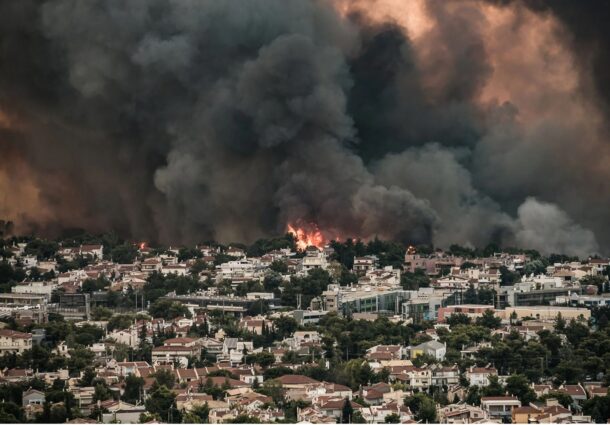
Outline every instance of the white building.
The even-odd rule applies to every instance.
[[[320,250],[315,247],[311,246],[306,249],[306,255],[302,259],[302,271],[306,272],[316,268],[320,268],[326,270],[328,266],[328,261],[325,252]]]
[[[469,382],[471,386],[475,385],[480,387],[489,385],[489,377],[493,375],[497,375],[497,371],[495,368],[481,367],[472,367],[467,370],[465,375]]]
[[[0,329],[0,355],[3,355],[7,353],[21,353],[32,348],[32,335],[28,333],[17,332],[17,331],[6,329]]]
[[[491,397],[481,397],[481,408],[488,414],[490,418],[506,418],[511,417],[513,408],[521,407],[521,403],[517,397],[513,396],[495,396]]]
[[[180,276],[186,276],[189,272],[189,270],[185,264],[172,264],[170,265],[166,265],[162,267],[161,272],[162,274],[166,276],[170,274],[174,274]]]
[[[239,259],[241,260],[230,261],[217,266],[216,271],[217,271],[216,278],[217,282],[221,282],[224,280],[236,281],[259,280],[262,276],[256,265],[247,259]]]
[[[35,256],[25,256],[20,259],[25,269],[30,269],[36,267],[37,267],[38,263],[37,257]]]
[[[51,281],[37,281],[35,282],[30,282],[22,283],[18,284],[11,289],[11,293],[29,294],[45,295],[50,298],[52,291],[56,289],[58,285]]]
[[[131,326],[129,329],[121,330],[115,330],[108,334],[108,338],[112,339],[119,343],[127,345],[133,348],[137,347],[140,341],[138,331],[135,326]]]
[[[423,343],[411,348],[412,353],[416,353],[414,357],[412,354],[412,358],[417,357],[417,353],[421,353],[435,358],[439,361],[443,361],[445,357],[446,353],[446,343],[441,343],[438,341],[432,340]]]

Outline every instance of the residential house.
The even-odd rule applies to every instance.
[[[358,257],[354,257],[353,266],[353,270],[356,274],[364,276],[368,271],[376,269],[377,260],[378,261],[377,257],[371,255],[371,256]]]
[[[22,406],[25,411],[27,419],[34,419],[37,413],[42,412],[45,401],[45,393],[34,389],[30,389],[23,392],[22,397]]]
[[[488,414],[491,419],[499,419],[511,417],[513,408],[521,407],[521,403],[517,397],[513,396],[490,396],[481,398],[481,408]]]
[[[176,364],[184,368],[188,366],[188,358],[199,358],[201,353],[201,346],[171,345],[164,345],[162,346],[153,348],[152,353],[152,362],[154,365],[165,364],[171,365]]]
[[[32,348],[32,334],[20,332],[8,329],[0,329],[0,356],[9,353],[15,353],[20,354]]]
[[[253,317],[245,317],[240,320],[239,325],[240,328],[254,334],[261,335],[263,332],[265,321],[263,317],[251,318]]]
[[[237,338],[225,338],[223,342],[223,348],[222,353],[217,356],[218,361],[227,360],[233,365],[237,365],[242,363],[245,357],[244,353],[248,353],[253,351],[254,347],[252,341],[244,341]]]
[[[445,357],[446,353],[446,343],[442,343],[438,341],[431,340],[410,348],[410,357],[412,360],[423,354],[436,358],[439,361],[443,361]]]
[[[189,270],[185,264],[168,264],[161,267],[161,273],[166,276],[173,274],[179,276],[185,276],[189,274]]]
[[[370,386],[366,386],[362,388],[361,393],[361,397],[370,405],[379,405],[383,404],[384,400],[384,395],[391,392],[392,390],[391,386],[386,383],[382,382]]]
[[[432,372],[432,385],[441,387],[442,386],[450,387],[459,384],[460,373],[459,369],[457,365],[449,366],[443,366],[439,364],[435,364],[428,367]]]
[[[458,403],[456,404],[452,404],[439,408],[438,413],[438,419],[439,423],[456,424],[475,423],[483,421],[487,422],[488,416],[487,412],[478,406],[474,406],[464,403]]]
[[[370,360],[382,361],[383,360],[399,360],[404,358],[406,349],[399,345],[379,345],[371,347],[367,351],[365,357]]]
[[[344,405],[346,401],[344,398],[340,398],[332,398],[322,399],[318,405],[319,410],[325,415],[330,417],[341,418]],[[363,406],[353,401],[349,401],[353,410],[360,410]]]
[[[31,404],[35,404],[41,406],[45,403],[45,397],[44,392],[40,391],[31,388],[28,390],[23,392],[21,404],[24,407],[28,406]]]
[[[291,400],[307,399],[309,393],[311,395],[311,385],[319,385],[321,382],[303,375],[284,375],[276,379],[281,385],[285,392],[287,398]]]
[[[498,374],[496,368],[484,367],[474,367],[474,366],[467,369],[465,375],[471,385],[474,386],[475,385],[480,387],[489,385],[489,377],[493,375],[497,376]]]
[[[413,366],[412,367],[406,368],[400,373],[396,375],[391,375],[391,378],[393,378],[397,381],[404,384],[410,389],[425,390],[429,388],[432,384],[432,370],[428,368],[421,368]]]
[[[367,423],[384,423],[386,416],[394,414],[398,415],[400,423],[404,423],[413,420],[413,415],[408,406],[394,402],[386,403],[381,405],[364,407],[359,408],[358,410]]]
[[[102,259],[103,257],[103,245],[81,245],[79,252],[80,256],[87,256],[96,259]]]
[[[163,264],[160,258],[155,257],[153,258],[149,258],[143,261],[141,265],[141,271],[145,273],[147,273],[160,272],[163,266]]]
[[[105,411],[102,415],[102,423],[135,423],[139,422],[140,415],[147,412],[144,405],[140,405],[138,406],[127,403],[123,401],[108,400],[101,403],[101,408]]]
[[[559,387],[557,391],[569,395],[574,401],[577,405],[582,403],[587,400],[587,394],[585,390],[582,385],[578,384],[574,385],[563,385]]]
[[[547,399],[544,404],[539,404],[531,403],[527,406],[517,407],[513,408],[512,413],[512,422],[517,424],[540,423],[572,423],[572,412],[568,409],[559,404],[557,399]]]

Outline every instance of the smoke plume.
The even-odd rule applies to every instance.
[[[212,238],[222,241],[246,241],[283,232],[288,222],[315,222],[326,236],[384,237],[415,243],[483,245],[492,242],[584,256],[610,247],[610,232],[603,211],[610,206],[607,95],[606,25],[586,25],[598,15],[587,11],[572,19],[566,2],[545,6],[533,1],[349,0],[143,0],[121,1],[24,0],[0,3],[0,218],[15,220],[17,231],[56,233],[71,226],[96,231],[112,229],[126,236],[172,243],[193,243]]]

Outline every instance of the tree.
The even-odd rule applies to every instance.
[[[510,271],[506,266],[502,266],[499,268],[500,274],[500,282],[501,286],[508,286],[518,282],[522,279],[519,273]]]
[[[471,323],[471,318],[465,314],[463,313],[454,313],[447,317],[446,322],[450,327],[453,327],[457,325],[470,325]]]
[[[479,303],[479,299],[477,290],[474,288],[474,284],[470,284],[468,289],[464,292],[463,297],[463,303],[468,304],[477,304]]]
[[[65,406],[61,404],[56,404],[51,406],[49,418],[49,423],[65,423],[68,418],[68,414],[67,410]]]
[[[350,285],[358,282],[358,276],[354,273],[353,273],[348,270],[343,266],[341,266],[341,268],[338,279],[340,285],[344,286],[348,286]]]
[[[96,279],[86,279],[83,283],[81,289],[82,292],[91,293],[97,291],[101,291],[110,285],[110,282],[102,276]]]
[[[202,257],[203,256],[202,252],[198,249],[193,248],[189,248],[183,247],[184,248],[180,248],[178,255],[178,260],[179,262],[183,262],[190,259],[197,259]]]
[[[183,423],[207,423],[209,416],[209,407],[207,402],[203,405],[195,405],[191,410],[184,414],[183,419]]]
[[[341,423],[350,423],[354,411],[350,401],[348,397],[346,397],[342,409]]]
[[[110,252],[110,256],[113,262],[120,264],[132,264],[137,257],[138,251],[136,247],[132,245],[120,245],[113,248]]]
[[[267,351],[261,351],[263,352],[248,354],[246,357],[246,364],[259,364],[261,367],[266,368],[270,366],[275,363],[275,356],[271,353]]]
[[[125,388],[122,400],[131,404],[136,404],[136,402],[140,400],[144,383],[144,379],[136,376],[130,373],[125,380]]]
[[[91,311],[91,316],[92,320],[108,320],[112,317],[113,313],[110,309],[103,307],[94,307]]]
[[[97,376],[95,372],[91,367],[86,367],[88,368],[85,368],[81,377],[78,383],[82,386],[91,386],[93,381],[96,377]]]
[[[69,351],[70,357],[68,360],[68,367],[70,372],[76,372],[84,369],[91,365],[95,356],[93,352],[88,349],[80,347]]]
[[[468,391],[466,397],[466,403],[472,405],[476,406],[480,405],[481,398],[481,394],[480,389],[478,386],[474,385],[468,387]]]
[[[415,416],[418,421],[432,423],[436,422],[436,404],[432,398],[425,394],[420,392],[415,394],[412,396],[405,398],[405,403],[415,414]]]
[[[280,260],[274,260],[269,267],[270,270],[275,272],[277,273],[284,274],[288,272],[288,267],[286,261]]]
[[[505,391],[504,387],[499,381],[498,376],[494,375],[490,375],[488,378],[489,384],[481,389],[481,395],[486,397],[495,396],[499,396],[504,395]]]
[[[528,404],[536,399],[536,395],[532,388],[530,387],[528,378],[525,376],[520,374],[516,374],[510,376],[506,381],[506,391],[510,394],[518,397],[522,404],[523,405],[530,405]]]
[[[273,402],[277,405],[283,404],[284,398],[282,384],[274,378],[270,380],[265,380],[261,388],[257,391],[262,394],[266,395],[272,398]]]
[[[585,415],[590,415],[593,420],[597,423],[606,423],[608,418],[610,418],[610,395],[601,397],[597,396],[587,400],[583,404],[583,411]]]
[[[103,380],[98,382],[97,378],[94,382],[96,382],[95,385],[94,390],[93,401],[95,402],[100,401],[104,401],[112,398],[112,394],[111,392]]]
[[[580,341],[589,336],[590,332],[589,327],[585,324],[572,319],[566,327],[563,333],[565,334],[568,340],[572,345],[577,346]]]
[[[120,330],[129,328],[133,323],[136,317],[132,315],[115,315],[110,318],[108,322],[107,327],[108,331],[111,332],[114,330]]]
[[[22,421],[22,411],[20,407],[16,403],[12,402],[0,402],[0,423],[16,423]]]
[[[498,329],[501,325],[501,319],[495,316],[495,314],[492,310],[488,309],[489,310],[485,310],[481,317],[479,317],[475,320],[477,325],[486,327],[492,329]]]
[[[426,274],[424,270],[420,269],[416,269],[415,272],[405,272],[401,274],[401,285],[403,289],[408,290],[417,290],[423,287],[430,287],[430,278]]]
[[[153,414],[157,414],[164,421],[171,423],[180,423],[180,413],[175,406],[175,394],[165,386],[161,385],[154,388],[152,392],[145,402],[145,406],[147,411]]]
[[[332,282],[332,278],[328,272],[320,268],[316,268],[308,271],[307,276],[303,277],[291,276],[290,281],[282,283],[283,289],[280,297],[283,305],[296,307],[298,303],[298,296],[301,296],[301,308],[307,308],[313,298],[320,296]]]
[[[157,300],[152,304],[148,310],[151,316],[155,318],[163,318],[167,320],[175,319],[175,318],[183,316],[188,318],[193,317],[188,309],[188,308],[178,301],[166,300]]]
[[[275,294],[279,294],[280,288],[284,282],[282,276],[278,273],[273,272],[266,275],[264,279],[263,284],[264,290],[268,292],[272,292]]]
[[[564,359],[554,368],[554,373],[558,381],[562,383],[572,384],[576,384],[581,381],[584,376],[584,371],[582,367],[582,363],[576,360]]]
[[[262,315],[266,314],[270,309],[267,301],[262,299],[259,299],[255,301],[254,302],[247,310],[247,314],[251,316]]]
[[[394,413],[391,414],[387,415],[386,415],[384,419],[384,423],[399,423],[400,421],[400,417],[398,414]]]
[[[174,387],[175,381],[175,377],[173,373],[169,370],[165,369],[162,369],[157,371],[154,375],[155,381],[158,386],[164,386],[170,389]]]
[[[353,413],[351,423],[363,424],[367,422],[366,421],[362,414],[359,410],[358,410]]]
[[[559,312],[556,317],[555,326],[555,330],[560,333],[564,333],[562,332],[564,331],[566,326],[566,322],[563,318],[560,312]]]
[[[287,316],[281,316],[276,319],[274,319],[273,324],[275,331],[277,339],[283,339],[292,336],[297,329],[298,328],[298,324],[294,318]]]
[[[53,258],[56,254],[59,246],[56,242],[52,241],[48,241],[40,239],[34,239],[27,244],[24,251],[26,255],[31,255],[36,256],[38,260],[48,260]]]

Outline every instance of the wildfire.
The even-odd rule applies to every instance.
[[[139,245],[139,249],[142,250],[144,250],[146,247],[146,242],[141,242]]]
[[[310,246],[314,246],[318,248],[322,248],[324,246],[325,240],[317,225],[311,224],[305,227],[295,225],[287,224],[287,232],[291,234],[295,237],[296,241],[297,248],[300,250],[304,250]]]

